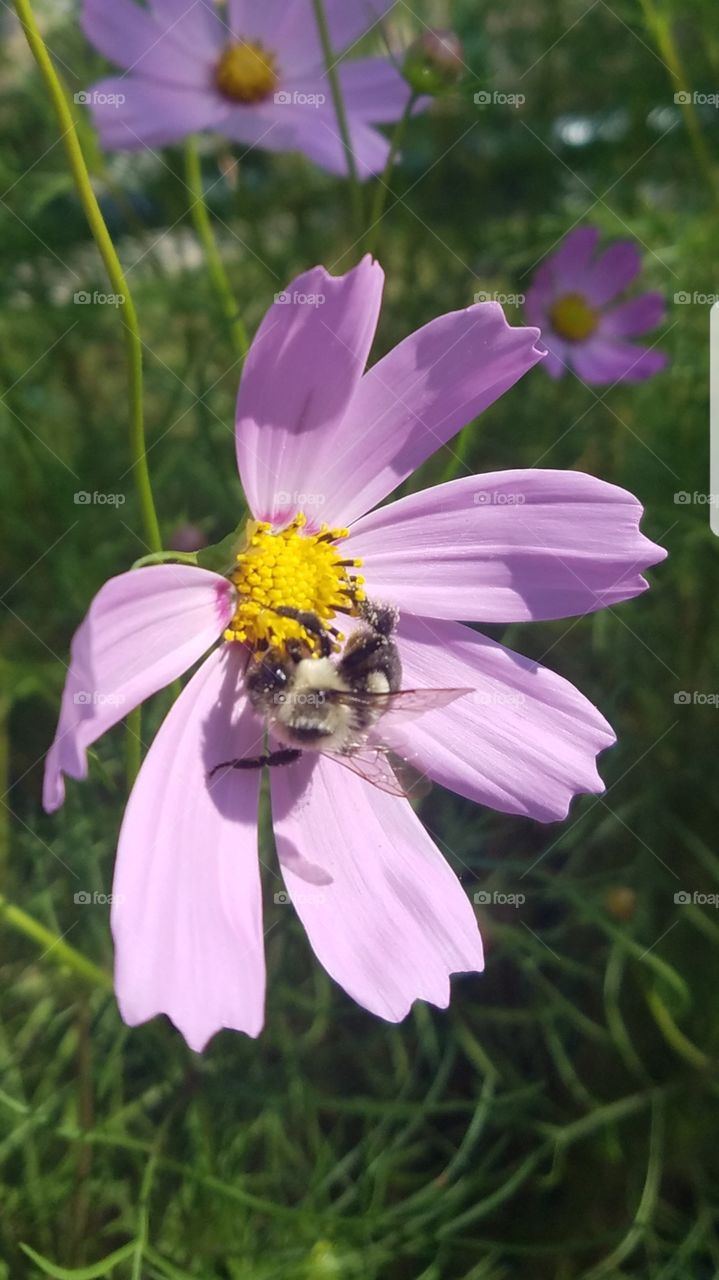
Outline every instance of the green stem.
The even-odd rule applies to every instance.
[[[681,95],[680,105],[694,153],[700,168],[704,174],[715,201],[719,202],[719,182],[712,158],[702,131],[691,94],[688,96],[686,76],[672,33],[670,20],[655,7],[654,0],[640,0],[649,32],[653,37],[661,56],[668,68],[675,91]]]
[[[145,542],[154,551],[161,551],[162,543],[147,462],[144,418],[142,345],[137,314],[122,267],[93,190],[76,127],[62,84],[46,48],[35,19],[30,0],[15,0],[15,8],[49,94],[62,134],[61,139],[67,155],[79,198],[114,292],[122,300],[120,304],[127,356],[130,429],[129,437],[133,471],[142,518]],[[127,741],[128,775],[134,777],[139,766],[139,746],[141,727],[141,713],[139,709],[132,714]]]
[[[406,129],[419,95],[413,91],[410,96],[392,137],[389,151],[383,174],[375,186],[369,225],[366,235],[365,247],[367,252],[376,256],[376,247],[379,233],[378,229],[384,215],[384,211],[393,171],[404,140]]]
[[[228,324],[235,352],[240,362],[244,361],[248,348],[248,338],[245,326],[238,309],[216,241],[204,193],[199,152],[196,139],[191,137],[185,146],[185,179],[192,198],[190,212],[195,230],[204,250],[211,279]]]
[[[169,563],[187,564],[197,566],[197,552],[192,552],[186,553],[174,551],[160,551],[141,557],[133,563],[132,568],[135,569],[148,566]]]
[[[129,377],[130,425],[130,446],[146,541],[152,550],[161,550],[161,540],[151,487],[146,455],[143,407],[142,347],[137,316],[121,264],[108,231],[93,189],[78,137],[75,122],[62,85],[45,46],[33,13],[30,0],[15,0],[15,7],[30,47],[48,91],[62,134],[61,140],[66,151],[78,194],[92,234],[103,261],[114,292],[122,298],[121,308],[127,353]]]
[[[68,968],[93,984],[106,991],[113,991],[113,984],[111,975],[87,959],[59,936],[41,924],[28,914],[8,901],[4,895],[0,894],[0,917],[11,927],[45,949],[43,954],[51,957],[55,963]]]
[[[323,0],[312,0],[337,121],[348,167],[351,208],[357,237],[361,240],[364,232],[363,207],[362,193],[350,135],[348,119],[341,88],[337,60],[333,51],[328,21]]]

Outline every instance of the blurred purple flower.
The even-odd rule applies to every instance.
[[[660,292],[647,292],[612,306],[613,302],[631,283],[641,269],[641,255],[635,242],[630,240],[616,241],[599,256],[594,256],[599,236],[598,228],[581,226],[564,237],[556,252],[546,259],[536,272],[527,295],[525,311],[529,322],[541,328],[541,340],[549,351],[543,367],[557,380],[570,368],[587,384],[611,384],[621,381],[635,382],[645,380],[666,367],[667,358],[662,352],[627,341],[654,328],[665,318],[665,300]]]
[[[289,607],[319,611],[321,582],[331,619],[354,567],[361,563],[366,597],[396,605],[404,687],[473,690],[411,723],[381,730],[383,741],[444,787],[483,805],[549,822],[565,817],[574,794],[604,790],[594,759],[615,737],[600,712],[564,678],[464,625],[579,616],[637,595],[648,586],[640,572],[666,554],[638,531],[642,508],[632,494],[586,474],[534,469],[469,476],[378,506],[455,433],[515,384],[541,357],[534,328],[511,328],[498,303],[484,303],[434,319],[364,372],[379,316],[384,279],[381,268],[367,258],[341,278],[316,268],[295,280],[264,316],[249,353],[238,396],[236,434],[238,465],[252,519],[247,547],[229,578],[199,567],[167,564],[124,572],[102,586],[74,638],[58,729],[46,763],[44,805],[51,812],[64,802],[64,776],[87,777],[86,749],[133,708],[213,651],[180,694],[149,749],[127,807],[120,836],[112,906],[118,1000],[131,1026],[165,1011],[197,1051],[223,1026],[258,1035],[263,1021],[265,975],[257,826],[260,771],[209,773],[220,762],[262,752],[265,726],[248,701],[242,680],[259,627],[280,626],[270,589]],[[295,762],[270,770],[274,832],[284,884],[321,963],[356,1001],[379,1016],[400,1021],[416,998],[447,1006],[450,973],[482,969],[482,949],[474,913],[462,887],[406,799],[378,790],[325,755],[307,751]]]
[[[300,151],[326,170],[345,175],[347,168],[311,0],[230,0],[222,11],[210,0],[151,0],[148,9],[131,0],[84,0],[82,23],[87,37],[106,58],[125,68],[124,74],[101,81],[83,96],[90,105],[104,148],[127,150],[171,144],[196,131],[211,129],[240,144],[277,151]],[[358,172],[362,179],[382,171],[388,154],[388,141],[372,126],[400,119],[411,90],[387,57],[371,57],[340,64],[339,72]],[[356,43],[391,7],[393,0],[325,0],[331,37],[337,57]]]

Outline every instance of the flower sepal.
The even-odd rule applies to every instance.
[[[246,527],[248,522],[244,518],[233,531],[217,543],[201,549],[194,553],[194,562],[201,568],[209,570],[223,576],[228,576],[236,566],[237,553],[241,550],[247,539]]]

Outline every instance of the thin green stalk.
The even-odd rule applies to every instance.
[[[62,134],[61,139],[66,152],[80,201],[115,294],[122,299],[120,306],[127,355],[130,431],[129,435],[132,466],[142,518],[145,542],[152,551],[161,552],[162,544],[147,461],[144,418],[142,345],[137,314],[127,281],[93,189],[78,136],[76,125],[64,89],[43,41],[29,0],[15,0],[15,8],[49,94]],[[130,781],[136,776],[140,760],[141,712],[139,708],[128,719],[127,752],[127,771]]]
[[[146,541],[151,550],[160,551],[162,545],[152,492],[146,455],[143,406],[142,348],[136,311],[123,270],[94,193],[78,137],[75,122],[62,85],[48,53],[35,19],[30,0],[15,0],[15,7],[30,47],[48,91],[62,134],[62,142],[66,152],[79,197],[94,239],[103,261],[114,292],[122,298],[121,308],[127,353],[129,378],[130,422],[130,446]]]
[[[653,37],[660,54],[668,69],[675,91],[680,97],[679,103],[696,159],[707,181],[715,201],[719,202],[719,179],[702,131],[691,94],[687,89],[687,80],[678,50],[673,37],[669,18],[658,10],[653,0],[640,0],[648,30]]]
[[[204,193],[199,152],[196,139],[191,137],[185,146],[185,180],[192,197],[190,212],[195,230],[204,250],[211,279],[227,321],[235,351],[239,361],[243,362],[249,346],[246,328],[239,312],[216,241]]]
[[[395,129],[391,140],[389,152],[383,173],[375,187],[369,226],[367,230],[365,246],[366,252],[376,255],[376,249],[379,233],[378,229],[383,217],[387,197],[389,193],[392,174],[403,143],[407,127],[419,95],[413,91],[410,96],[403,113]]]
[[[362,193],[349,128],[348,119],[343,97],[336,58],[332,46],[330,31],[324,4],[324,0],[312,0],[336,116],[348,166],[350,198],[355,231],[359,240],[363,239],[364,229]]]
[[[0,893],[0,918],[11,927],[44,948],[43,955],[39,958],[48,957],[55,963],[68,968],[97,987],[107,991],[113,991],[113,984],[111,975],[87,959],[55,933],[44,926],[20,908],[11,903]]]

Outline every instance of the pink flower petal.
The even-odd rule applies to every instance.
[[[312,457],[307,457],[303,489],[323,496],[322,518],[330,524],[351,522],[376,505],[444,443],[504,393],[543,356],[534,345],[538,335],[536,328],[510,328],[498,303],[482,303],[438,318],[403,341],[364,375],[344,419],[325,433]]]
[[[260,39],[277,54],[282,68],[288,75],[316,70],[325,67],[312,0],[264,0],[261,5],[252,0],[230,0],[230,24],[235,32]],[[333,50],[336,55],[343,53],[376,24],[392,6],[393,0],[324,0]]]
[[[599,712],[576,688],[555,673],[460,624],[403,615],[398,632],[405,687],[475,688],[476,693],[462,697],[443,709],[429,712],[404,728],[379,729],[389,745],[441,785],[492,808],[547,822],[565,818],[573,795],[584,792],[600,793],[605,789],[596,769],[595,756],[615,741],[614,733]]]
[[[109,150],[137,150],[168,145],[193,132],[219,125],[228,116],[228,105],[219,95],[206,88],[179,87],[131,75],[126,77],[112,77],[97,83],[93,88],[90,106],[93,120],[103,146]]]
[[[206,40],[188,50],[181,37],[186,18],[182,13],[172,22],[161,20],[132,0],[84,0],[81,22],[85,35],[107,59],[129,71],[167,83],[198,88],[202,85],[206,67],[215,54],[216,47]],[[185,14],[192,9],[193,5],[185,5]]]
[[[579,291],[590,268],[591,260],[599,240],[599,229],[593,226],[580,226],[569,232],[562,240],[555,251],[546,257],[537,271],[533,282],[542,285],[551,282],[553,297],[562,292]]]
[[[144,700],[185,672],[221,634],[232,613],[232,589],[224,578],[196,567],[175,565],[160,565],[127,572],[108,581],[99,591],[72,641],[71,658],[57,733],[46,759],[43,804],[48,812],[57,809],[64,801],[63,773],[81,780],[87,773],[85,749]]]
[[[187,0],[150,0],[150,9],[162,27],[185,47],[196,55],[201,51],[204,57],[216,58],[229,38],[229,33],[217,10],[214,0],[193,0],[189,5]]]
[[[232,110],[222,125],[223,134],[235,140],[278,152],[290,151],[304,154],[316,164],[330,172],[342,175],[347,175],[347,160],[325,79],[318,77],[312,81],[284,81],[275,101],[255,108],[241,107]],[[360,114],[350,114],[348,121],[353,152],[359,177],[365,179],[383,170],[389,148],[387,139],[367,124]],[[312,99],[319,94],[324,95],[325,102],[317,106]]]
[[[320,266],[293,281],[266,314],[252,343],[239,389],[236,438],[238,466],[252,514],[263,520],[279,519],[298,510],[297,493],[308,493],[334,427],[344,417],[363,370],[376,328],[384,279],[382,269],[367,256],[355,268],[342,277],[332,277]]]
[[[261,773],[225,771],[208,780],[207,775],[216,764],[237,756],[251,756],[261,750],[262,728],[240,691],[245,655],[238,646],[223,646],[210,656],[183,691],[166,718],[144,762],[128,804],[121,832],[113,887],[112,924],[116,947],[115,987],[124,1021],[133,1026],[161,1013],[167,1014],[194,1050],[200,1052],[213,1034],[226,1026],[255,1037],[262,1029],[265,982],[261,893],[257,847],[257,809]]]
[[[600,326],[602,336],[623,337],[633,337],[644,333],[657,327],[665,318],[666,304],[664,295],[659,292],[648,292],[632,299],[603,314]]]
[[[576,471],[535,470],[499,472],[456,480],[401,499],[363,517],[353,526],[346,552],[362,559],[369,597],[387,600],[418,615],[470,621],[502,622],[565,617],[589,612],[635,596],[647,588],[641,571],[665,558],[666,553],[638,532],[643,507],[628,491]]]
[[[584,343],[577,343],[573,355],[572,364],[579,378],[588,384],[600,385],[613,384],[620,381],[633,382],[642,381],[662,371],[667,366],[667,356],[660,350],[644,348],[617,338],[604,337],[599,331],[593,338]]]
[[[380,792],[331,760],[306,756],[296,764],[271,771],[274,830],[287,890],[302,921],[315,954],[333,978],[363,1007],[390,1021],[400,1021],[418,998],[446,1008],[450,995],[449,974],[458,971],[480,971],[484,964],[474,912],[459,882],[407,802]]]
[[[586,274],[583,289],[591,306],[598,307],[602,306],[627,287],[641,270],[641,253],[636,243],[632,240],[616,241],[598,257],[592,267]]]
[[[548,345],[547,355],[541,366],[554,380],[560,380],[571,369],[571,353],[567,351],[567,344],[560,339],[543,331],[540,340]]]
[[[395,121],[399,119],[406,107],[411,91],[409,86],[387,56],[351,60],[342,64],[339,69],[343,95],[347,109],[352,116],[370,122],[381,123]],[[429,99],[424,99],[425,106],[429,103]]]

